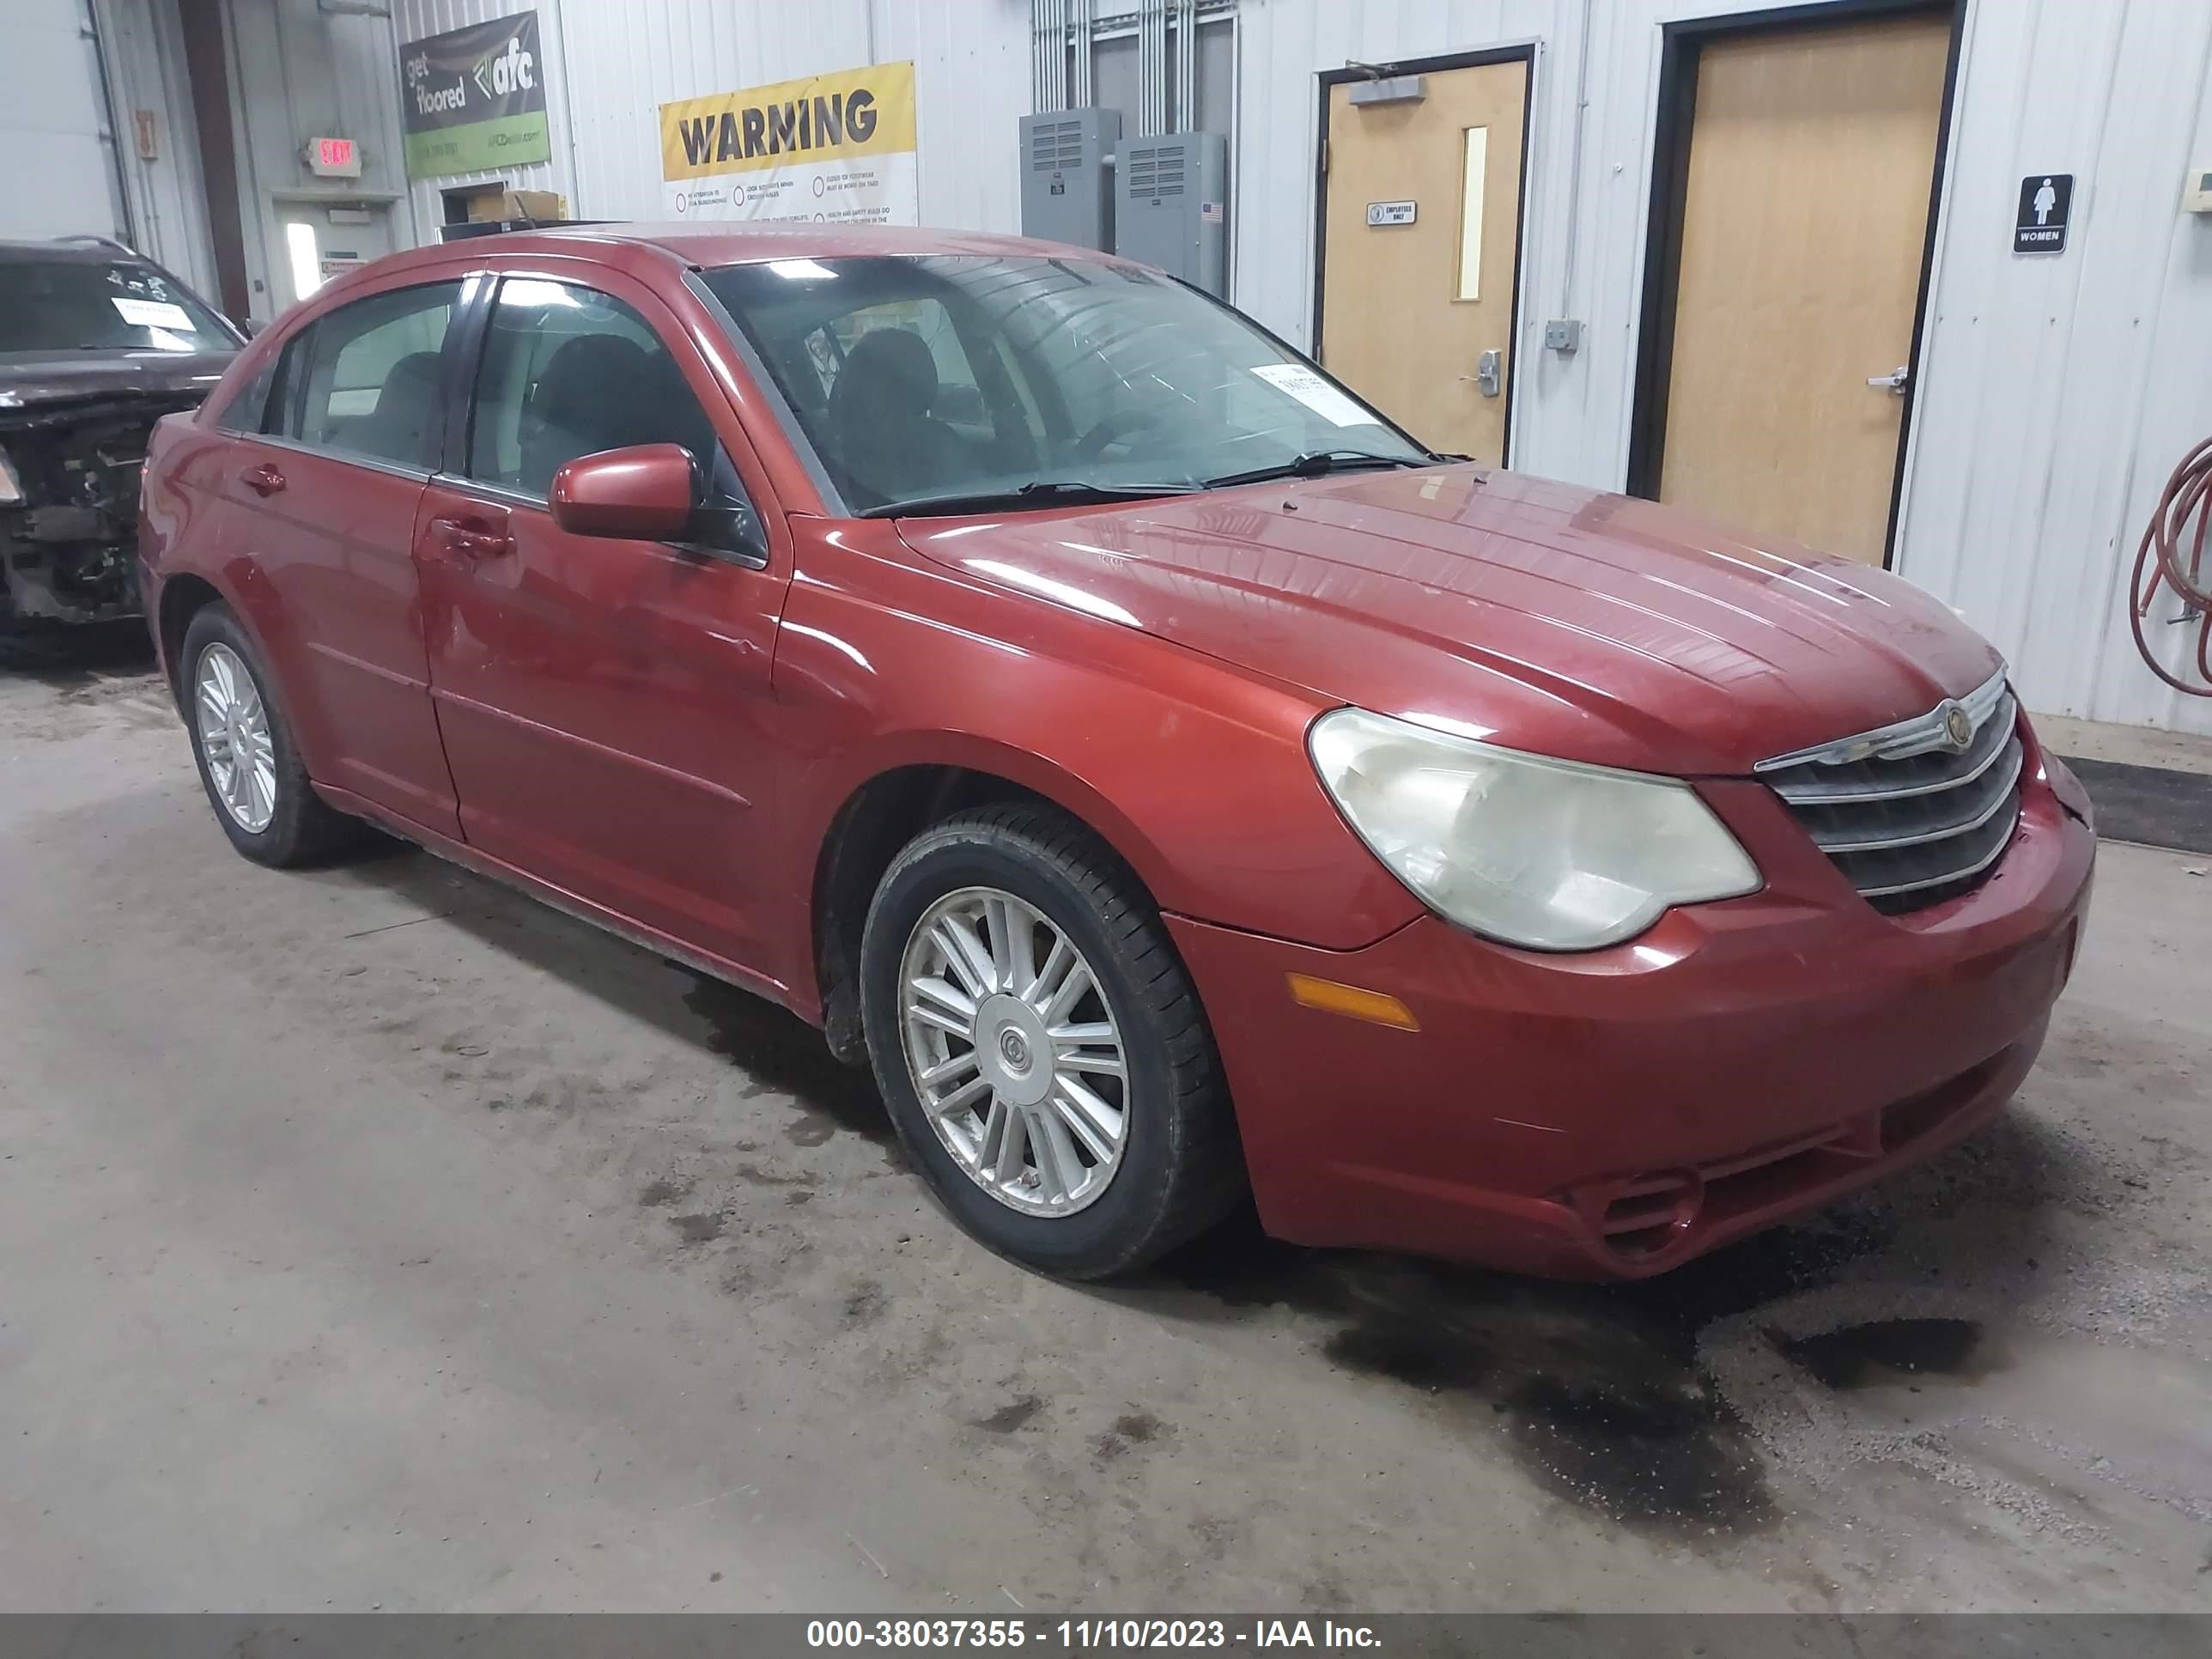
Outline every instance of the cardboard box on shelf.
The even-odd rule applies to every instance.
[[[567,198],[555,191],[516,190],[499,185],[487,185],[469,191],[465,198],[467,220],[471,222],[501,222],[517,221],[555,222],[568,218]]]

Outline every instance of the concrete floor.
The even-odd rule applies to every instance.
[[[714,1609],[2197,1608],[2212,1598],[2211,877],[2186,856],[2108,847],[2093,929],[2044,1060],[2006,1122],[1870,1200],[1629,1293],[1565,1289],[1392,1260],[1281,1251],[1233,1231],[1139,1285],[1085,1291],[1034,1279],[968,1244],[903,1170],[871,1090],[788,1017],[412,852],[304,876],[262,872],[222,843],[163,695],[128,647],[0,676],[0,1609]]]

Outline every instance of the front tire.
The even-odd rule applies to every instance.
[[[180,647],[180,685],[198,770],[219,823],[239,853],[271,867],[291,867],[322,861],[366,836],[365,826],[331,808],[314,791],[273,692],[274,682],[256,647],[227,606],[212,603],[192,616]]]
[[[1156,911],[1130,871],[1084,826],[1047,807],[1007,803],[963,813],[918,836],[884,873],[865,923],[861,956],[863,1012],[871,1059],[896,1129],[933,1189],[965,1229],[998,1253],[1061,1278],[1097,1279],[1136,1269],[1212,1224],[1243,1191],[1243,1164],[1229,1099],[1196,993]]]

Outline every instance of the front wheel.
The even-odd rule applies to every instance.
[[[1082,826],[1048,808],[1009,804],[963,813],[917,836],[886,872],[866,921],[861,961],[864,1015],[872,1061],[896,1127],[928,1182],[965,1228],[997,1251],[1046,1272],[1076,1279],[1099,1278],[1140,1267],[1220,1218],[1243,1190],[1242,1158],[1216,1054],[1194,990],[1151,902],[1121,863]]]

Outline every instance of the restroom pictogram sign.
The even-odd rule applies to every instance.
[[[2023,179],[2019,201],[2013,247],[2014,253],[2055,253],[2063,252],[2066,245],[2075,175],[2062,173],[2031,174]]]

